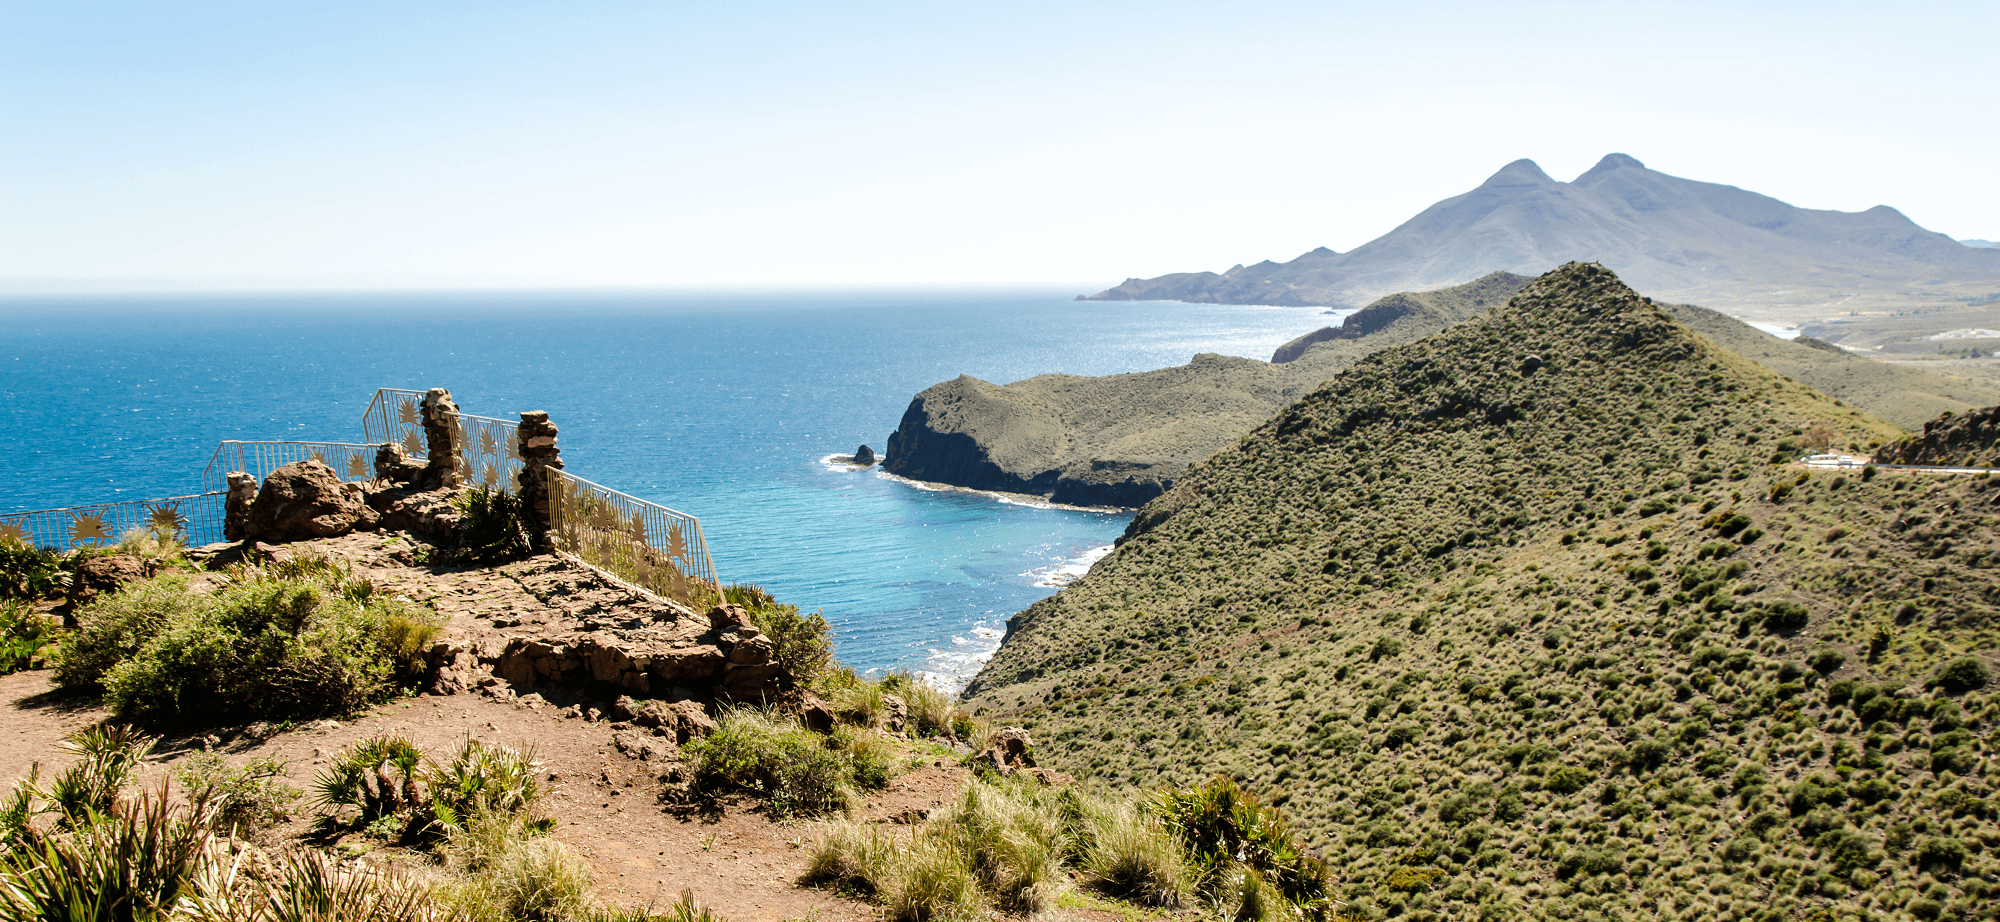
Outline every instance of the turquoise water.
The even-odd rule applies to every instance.
[[[466,413],[509,418],[527,408],[550,411],[569,471],[700,517],[723,579],[760,583],[786,601],[823,611],[836,627],[839,657],[860,669],[911,668],[931,671],[955,686],[993,649],[1006,617],[1053,591],[1059,571],[1078,572],[1126,526],[1126,515],[1010,504],[979,494],[924,491],[871,471],[849,472],[822,461],[866,442],[880,452],[915,392],[962,373],[1002,383],[1042,373],[1109,374],[1183,364],[1200,351],[1265,358],[1283,341],[1336,320],[1311,309],[1068,300],[1074,292],[1024,291],[782,293],[305,295],[18,298],[0,301],[0,410],[9,446],[0,456],[1,512],[191,493],[217,442],[226,439],[360,440],[359,419],[376,387],[449,387]]]

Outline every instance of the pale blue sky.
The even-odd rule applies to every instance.
[[[0,288],[578,286],[1057,283],[1095,290],[1126,278],[1292,257],[1321,244],[1346,251],[1523,156],[1566,181],[1614,150],[1676,175],[1743,186],[1807,207],[1855,210],[1889,203],[1928,228],[1959,237],[2000,237],[2000,82],[1992,68],[2000,5],[1992,3],[1337,3],[538,3],[0,2]]]

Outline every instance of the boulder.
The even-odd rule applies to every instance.
[[[867,445],[863,443],[855,452],[852,457],[852,463],[862,466],[871,466],[877,463],[879,459],[873,450]]]
[[[343,483],[331,467],[315,459],[281,466],[266,479],[251,507],[244,538],[270,542],[284,542],[341,536],[357,530],[370,530],[376,526],[380,516],[365,502],[365,492],[360,485]]]
[[[615,720],[628,721],[638,726],[660,731],[663,735],[672,737],[678,743],[685,743],[692,739],[704,737],[714,732],[717,726],[699,703],[693,701],[667,702],[656,700],[641,700],[622,695],[611,706],[610,716]]]
[[[632,758],[649,763],[662,763],[679,761],[679,747],[663,738],[628,730],[614,731],[613,740],[616,749]]]
[[[415,482],[423,475],[427,463],[411,458],[400,444],[389,442],[378,448],[374,462],[374,472],[377,479],[396,485],[407,485]]]
[[[799,710],[799,717],[801,724],[810,730],[821,733],[831,733],[837,723],[837,715],[828,703],[814,694],[807,692],[803,697]]]
[[[885,694],[883,698],[884,724],[886,729],[891,732],[902,732],[907,728],[909,721],[909,710],[906,701],[899,696]]]
[[[144,559],[135,555],[83,556],[78,560],[75,573],[63,602],[56,610],[64,617],[65,626],[75,628],[75,612],[103,594],[114,592],[127,583],[151,576],[152,569]]]

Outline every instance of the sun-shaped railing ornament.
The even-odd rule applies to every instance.
[[[427,447],[421,437],[420,430],[413,428],[407,430],[402,442],[402,446],[410,455],[422,455],[426,453]]]
[[[421,420],[416,402],[412,399],[406,397],[398,404],[398,421],[402,424],[408,426],[416,426],[420,424]]]
[[[99,542],[109,541],[112,537],[102,516],[97,514],[73,514],[71,524],[71,540],[72,546],[94,541]]]
[[[27,535],[22,521],[18,520],[0,521],[0,542],[10,541],[24,545],[28,543]]]
[[[367,464],[360,453],[356,452],[349,455],[347,467],[347,475],[354,479],[367,479],[371,476]]]
[[[180,502],[174,501],[148,506],[147,511],[148,522],[154,529],[164,531],[170,530],[180,535],[187,531],[187,520],[179,509]]]

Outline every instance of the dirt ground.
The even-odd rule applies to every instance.
[[[749,802],[725,803],[719,813],[697,814],[659,800],[661,765],[634,760],[613,744],[613,733],[623,726],[583,716],[594,705],[609,710],[609,703],[484,680],[461,693],[400,698],[352,720],[315,722],[262,738],[240,731],[161,742],[141,781],[164,775],[174,762],[205,746],[225,754],[233,765],[268,757],[286,764],[289,784],[304,790],[342,747],[382,732],[405,735],[434,758],[443,758],[466,738],[533,749],[547,784],[546,805],[558,822],[553,835],[573,846],[591,863],[599,896],[623,906],[667,905],[688,887],[699,901],[733,922],[815,919],[819,922],[859,922],[878,915],[871,905],[795,885],[805,866],[813,823],[772,823]],[[432,605],[447,618],[445,639],[473,646],[502,644],[509,635],[534,634],[570,620],[613,617],[627,608],[626,591],[546,557],[488,570],[439,571],[414,565],[396,539],[371,533],[313,543],[322,551],[347,560],[382,589]],[[45,775],[68,763],[59,745],[63,736],[106,717],[98,707],[52,694],[49,672],[35,671],[0,677],[0,789],[39,766]],[[912,759],[922,758],[859,809],[857,819],[891,823],[939,807],[954,797],[969,773],[945,752],[927,743],[911,743]],[[301,804],[301,817],[275,835],[294,839],[308,832],[313,810]],[[365,862],[414,860],[392,850],[362,857]]]
[[[560,717],[553,706],[470,694],[400,699],[352,721],[323,722],[263,739],[216,740],[210,744],[236,764],[264,756],[286,762],[290,784],[306,789],[335,752],[357,740],[380,733],[404,734],[427,752],[442,755],[468,737],[501,744],[533,747],[548,783],[547,806],[558,821],[553,835],[577,848],[591,864],[600,896],[621,905],[667,905],[685,888],[731,922],[775,922],[793,919],[858,922],[876,917],[874,907],[827,892],[797,886],[814,832],[812,823],[773,823],[746,802],[725,804],[720,815],[686,815],[659,802],[649,766],[621,754],[612,744],[612,724]],[[68,762],[58,746],[63,735],[103,718],[104,713],[51,696],[48,672],[26,672],[0,678],[0,772],[10,779],[25,777],[34,762],[47,774]],[[860,809],[858,819],[893,823],[898,815],[937,808],[955,796],[967,773],[953,761],[940,759],[901,775]],[[156,776],[203,743],[198,739],[162,743],[149,774]],[[279,834],[296,837],[306,832],[311,816],[303,816]]]

